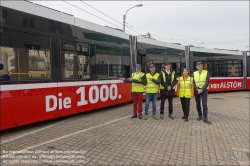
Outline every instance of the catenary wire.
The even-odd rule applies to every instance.
[[[208,37],[196,38],[182,35],[174,34],[172,34],[164,32],[153,30],[148,30],[136,27],[131,25],[130,27],[133,28],[141,30],[150,31],[164,34],[178,36],[187,37],[185,38],[199,39],[214,38],[224,37],[237,36],[250,35],[248,34],[239,34],[233,35],[219,36]],[[185,39],[174,39],[177,40],[187,40]]]
[[[118,21],[104,13],[92,6],[81,0],[80,1],[85,4],[99,12],[113,20],[122,25],[124,25],[122,23]],[[139,33],[137,34],[142,35],[140,33],[136,31],[129,27],[126,27],[129,29],[135,32],[135,33]]]
[[[122,28],[108,21],[93,14],[85,10],[70,3],[64,0],[63,0],[64,2],[69,4],[70,5],[83,11],[89,14],[102,20],[106,22],[119,28]],[[131,34],[135,35],[137,34],[135,34],[131,32],[130,31]]]

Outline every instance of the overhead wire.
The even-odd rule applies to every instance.
[[[64,2],[69,4],[70,5],[83,11],[89,14],[102,20],[106,22],[119,28],[122,28],[108,21],[93,14],[83,9],[68,2],[64,0],[63,0]],[[131,32],[129,33],[132,33],[133,35],[137,35]]]
[[[242,40],[238,40],[224,41],[206,41],[202,44],[207,43],[221,43],[219,44],[224,43],[237,43],[250,41],[248,39],[244,39]],[[201,44],[199,43],[193,43],[196,44]],[[183,42],[183,44],[184,44],[184,43]]]
[[[239,34],[233,35],[219,36],[207,37],[197,38],[181,35],[177,34],[173,34],[159,31],[153,30],[148,30],[136,27],[131,25],[130,27],[132,28],[144,30],[149,31],[160,33],[165,34],[176,36],[180,36],[188,38],[197,39],[201,39],[212,38],[227,37],[233,36],[237,36],[250,35],[248,34]],[[188,40],[186,39],[174,39],[177,40]]]
[[[96,10],[101,13],[113,20],[119,23],[120,25],[120,22],[116,20],[104,13],[92,6],[85,2],[81,0],[80,0],[81,2]]]
[[[122,25],[124,25],[122,23],[111,17],[99,10],[85,2],[81,0],[80,1],[85,4],[99,12],[113,20]],[[140,33],[134,30],[127,26],[126,27],[135,32],[139,34],[140,36],[141,34]]]
[[[208,37],[200,38],[194,38],[197,39],[203,39],[204,42],[204,43],[208,43],[210,44],[214,43],[221,44],[225,45],[225,44],[230,45],[234,45],[237,46],[235,45],[239,46],[244,47],[246,46],[235,44],[232,43],[248,42],[249,42],[249,39],[236,40],[222,41],[218,41],[204,40],[206,38],[217,38],[224,37],[237,36],[250,35],[248,34],[235,34],[237,35],[233,35],[219,36]],[[189,44],[192,42],[186,43],[180,42],[183,44],[193,45],[200,44],[200,43]],[[163,34],[169,34],[167,33],[156,31]],[[179,39],[173,39],[176,40],[181,40]],[[183,35],[179,35],[177,36],[181,36]],[[190,37],[184,36],[188,38]],[[133,27],[132,25],[131,27]],[[139,29],[138,27],[137,29]],[[150,29],[149,31],[151,31]]]

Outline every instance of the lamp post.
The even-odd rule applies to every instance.
[[[128,9],[123,17],[123,32],[125,32],[125,25],[126,15],[129,10],[135,7],[139,7],[144,6],[142,4],[138,4]]]

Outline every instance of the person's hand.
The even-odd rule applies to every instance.
[[[119,80],[124,81],[125,78],[119,78]]]
[[[128,78],[129,82],[130,81],[134,80],[132,78]]]
[[[143,80],[139,79],[138,78],[138,82],[141,82]]]
[[[169,87],[168,85],[167,90],[170,91],[171,89],[170,85]]]
[[[202,89],[198,89],[198,94],[201,94],[202,93]]]

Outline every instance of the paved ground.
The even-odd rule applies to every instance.
[[[178,98],[174,98],[174,115],[176,119],[172,120],[167,117],[163,120],[155,120],[150,117],[148,120],[131,119],[132,107],[131,103],[118,106],[56,120],[23,127],[2,133],[1,138],[1,149],[2,165],[104,165],[249,165],[249,103],[250,97],[249,92],[233,92],[229,93],[209,94],[208,104],[209,112],[209,118],[212,122],[212,125],[208,125],[200,121],[196,121],[197,115],[194,98],[191,102],[189,122],[185,122],[181,119],[182,115],[181,106]],[[157,101],[158,108],[161,101]],[[159,117],[159,107],[157,111]]]

